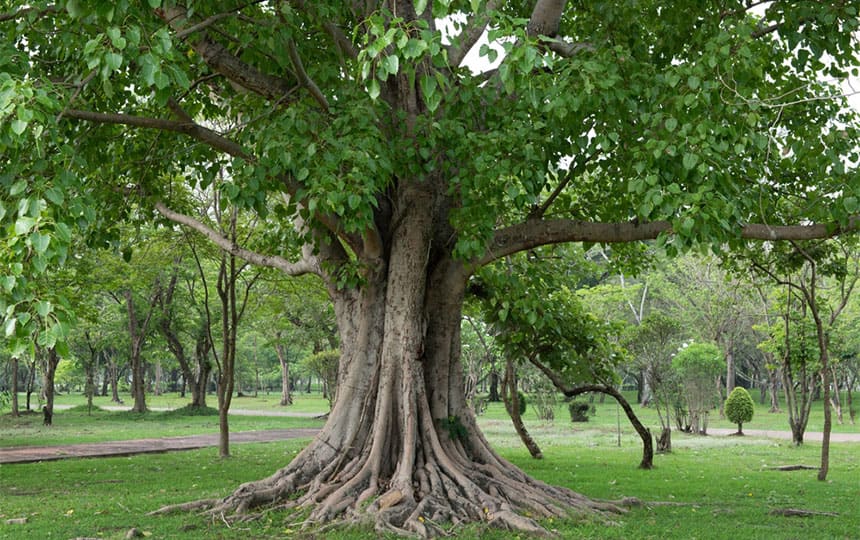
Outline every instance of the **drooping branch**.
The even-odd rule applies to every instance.
[[[653,441],[650,431],[641,423],[629,403],[618,390],[611,386],[602,384],[587,384],[574,387],[568,386],[558,373],[538,360],[536,355],[530,355],[529,359],[531,363],[547,376],[554,386],[567,397],[573,397],[590,392],[596,392],[611,395],[624,410],[626,415],[643,442],[643,457],[639,468],[648,469],[653,468]]]
[[[620,243],[655,239],[662,234],[669,234],[673,232],[671,223],[667,221],[639,222],[635,221],[598,223],[564,219],[530,220],[497,230],[490,242],[485,256],[472,261],[474,266],[482,266],[505,256],[544,245],[568,242]],[[831,238],[838,235],[857,231],[860,227],[860,215],[850,216],[845,225],[837,223],[826,224],[792,225],[747,224],[740,227],[739,236],[744,239],[768,241],[791,240],[810,240]]]
[[[199,221],[189,216],[173,211],[160,201],[154,204],[156,210],[165,217],[174,222],[191,228],[202,234],[210,241],[224,251],[253,264],[261,266],[279,269],[289,275],[296,276],[311,273],[319,275],[322,271],[307,255],[302,261],[295,263],[289,261],[279,256],[261,254],[247,249],[240,246]]]
[[[480,38],[490,21],[490,14],[498,8],[500,2],[497,0],[488,0],[487,4],[481,12],[475,14],[467,21],[465,29],[455,38],[453,42],[448,48],[448,59],[451,66],[460,66],[463,60],[468,53],[474,46]]]
[[[224,75],[228,80],[242,88],[257,94],[267,99],[284,103],[284,98],[293,92],[296,88],[295,82],[265,73],[242,61],[219,43],[211,40],[205,35],[205,31],[201,31],[193,40],[189,40],[190,47],[207,63],[212,70]],[[187,13],[185,9],[180,7],[170,7],[156,12],[172,29],[178,33],[184,32],[193,27],[186,27]]]

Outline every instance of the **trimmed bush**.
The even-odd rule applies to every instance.
[[[734,388],[728,397],[725,403],[725,413],[727,418],[732,422],[738,424],[738,435],[742,435],[742,423],[752,421],[754,410],[754,404],[753,400],[745,388],[739,386]]]
[[[574,400],[568,403],[568,407],[572,422],[586,422],[589,420],[590,406],[588,402],[583,400]]]

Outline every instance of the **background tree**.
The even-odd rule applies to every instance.
[[[731,392],[725,402],[725,413],[728,420],[738,425],[737,435],[743,435],[742,426],[743,422],[750,422],[753,417],[755,405],[751,397],[744,387],[736,387]]]
[[[719,396],[716,382],[725,367],[725,361],[722,351],[715,345],[711,343],[693,343],[680,350],[672,360],[672,366],[678,373],[682,390],[682,397],[688,418],[687,424],[693,433],[706,434],[709,411],[718,405]]]
[[[258,483],[245,485],[213,508],[216,513],[243,512],[262,504],[313,504],[310,520],[331,520],[351,508],[386,529],[431,534],[437,522],[486,520],[531,532],[540,528],[529,518],[611,507],[534,481],[497,456],[482,437],[464,397],[459,349],[462,307],[469,276],[482,265],[546,244],[569,242],[628,242],[659,237],[672,254],[693,245],[740,247],[747,240],[830,236],[854,228],[857,203],[845,188],[854,180],[858,137],[854,112],[844,108],[836,86],[821,78],[825,54],[830,77],[842,77],[857,60],[857,17],[852,5],[801,0],[768,4],[754,14],[747,3],[676,2],[670,12],[657,4],[475,1],[282,2],[233,5],[211,2],[189,9],[169,3],[2,2],[0,49],[5,74],[0,82],[2,177],[3,225],[14,233],[0,257],[21,268],[3,288],[16,299],[12,317],[33,304],[24,268],[35,233],[48,235],[53,249],[65,246],[59,226],[34,227],[44,215],[88,233],[128,220],[152,220],[152,211],[198,231],[233,256],[295,274],[314,273],[322,279],[335,305],[341,349],[341,392],[321,434],[283,470]],[[185,195],[193,188],[211,186],[227,167],[219,192],[275,228],[271,244],[250,247],[206,224]],[[500,65],[474,74],[463,63],[472,48]],[[436,420],[460,416],[468,444],[453,438]],[[47,201],[35,218],[19,201]],[[444,38],[437,20],[457,20]],[[298,486],[313,486],[297,499],[290,498]],[[486,28],[491,45],[475,46]]]
[[[659,312],[654,312],[645,317],[638,326],[632,327],[626,344],[634,357],[637,368],[642,373],[653,396],[653,401],[661,426],[661,433],[657,440],[657,452],[671,452],[671,412],[680,392],[678,374],[673,368],[673,357],[681,346],[683,334],[678,321]]]

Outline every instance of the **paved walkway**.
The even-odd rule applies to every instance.
[[[196,449],[218,445],[219,433],[199,435],[91,443],[86,443],[56,446],[40,446],[0,448],[0,464],[27,463],[73,458],[125,456],[144,453],[161,453],[169,451]],[[315,436],[320,429],[314,428],[296,428],[290,429],[238,432],[230,433],[230,443],[269,442],[297,438],[309,438]]]

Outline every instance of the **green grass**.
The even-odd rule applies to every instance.
[[[636,469],[642,450],[635,435],[625,431],[619,448],[613,423],[572,424],[559,418],[553,425],[526,420],[546,456],[541,462],[530,459],[507,420],[487,414],[479,423],[498,452],[539,479],[566,486],[595,498],[616,499],[630,495],[654,504],[619,515],[597,518],[544,521],[563,538],[688,538],[715,539],[856,538],[860,523],[855,504],[860,495],[860,444],[833,444],[829,481],[817,482],[814,471],[776,472],[766,468],[786,464],[818,464],[820,447],[813,443],[796,449],[786,441],[729,437],[702,437],[674,434],[674,453],[656,456],[654,471]],[[122,538],[132,526],[149,533],[151,538],[213,539],[279,538],[296,533],[298,518],[282,512],[268,513],[263,520],[230,526],[189,513],[167,516],[144,515],[165,504],[226,495],[240,483],[265,477],[290,460],[307,441],[295,441],[233,445],[234,458],[219,460],[216,449],[99,459],[80,459],[0,466],[0,538],[72,538],[79,537]],[[0,417],[0,445],[28,441],[42,444],[181,434],[217,429],[214,416],[181,416],[175,413],[138,414],[98,412],[90,417],[81,409],[57,412],[55,427],[42,429],[39,415],[26,418],[39,425],[15,426],[8,416]],[[304,418],[233,417],[233,430],[306,425]],[[458,530],[458,539],[508,539],[513,535],[480,524]],[[770,510],[788,507],[839,513],[840,517],[787,518],[769,515]],[[366,528],[334,531],[302,533],[299,537],[361,539],[376,536]],[[26,525],[7,525],[6,519],[28,517]]]

